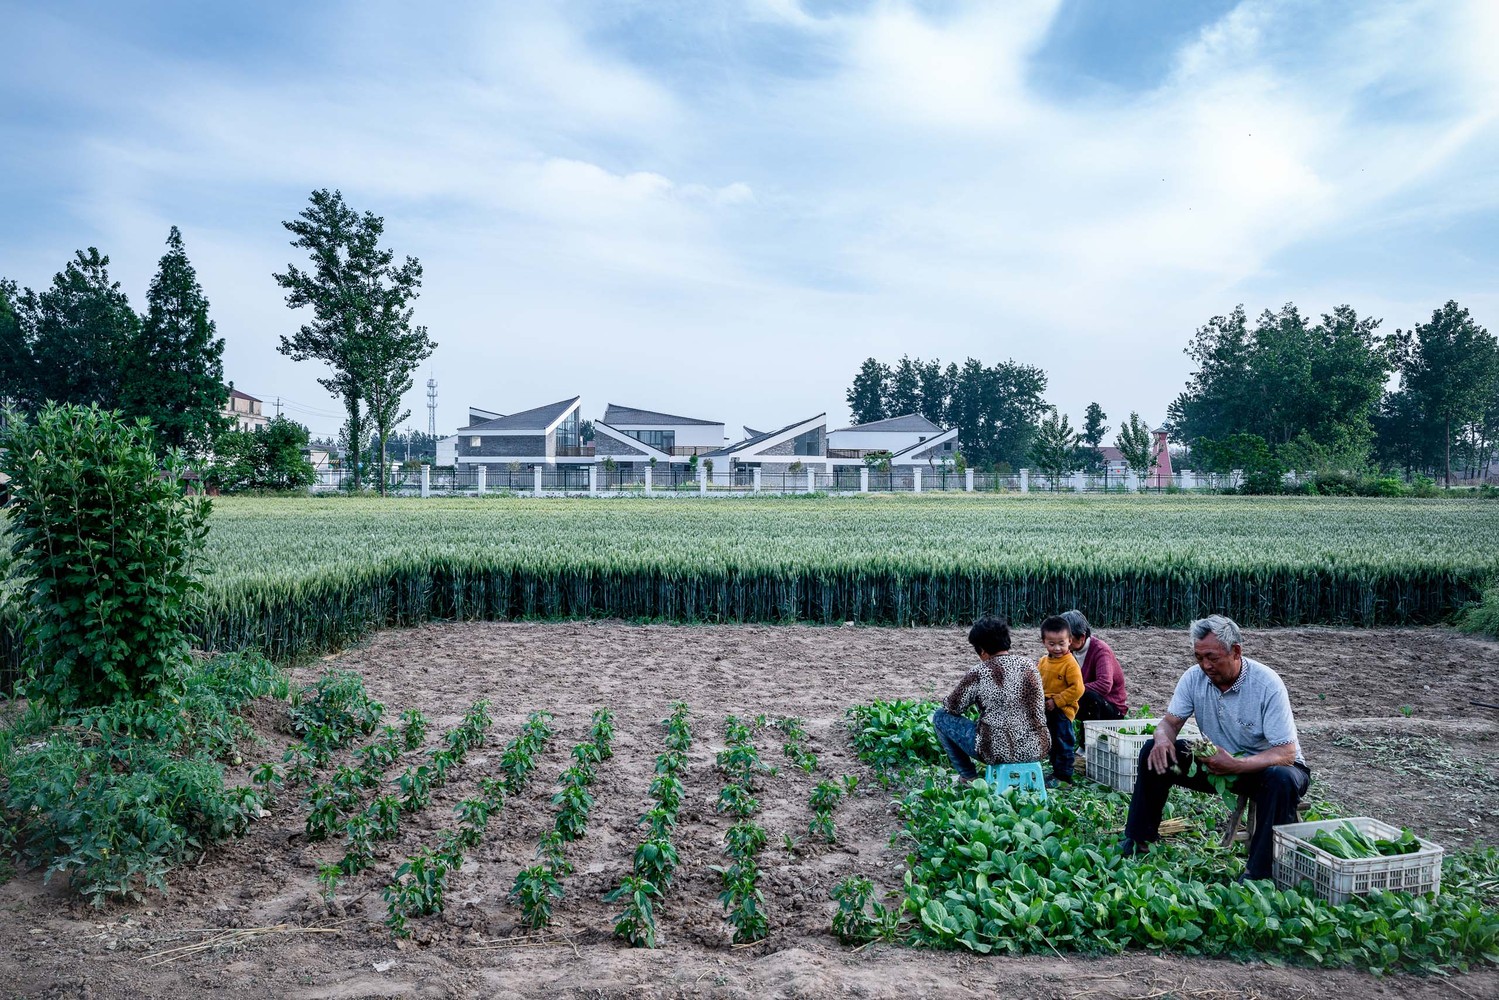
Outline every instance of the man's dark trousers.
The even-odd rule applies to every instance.
[[[1269,879],[1273,872],[1273,826],[1297,822],[1296,806],[1309,787],[1310,772],[1304,765],[1270,767],[1261,772],[1233,777],[1232,791],[1249,795],[1256,808],[1257,826],[1250,842],[1246,874],[1251,879]],[[1141,749],[1137,779],[1124,833],[1132,841],[1142,844],[1158,841],[1161,817],[1171,788],[1176,785],[1211,793],[1215,791],[1205,771],[1199,767],[1191,777],[1182,777],[1176,767],[1169,768],[1165,774],[1156,774],[1147,763],[1154,744],[1153,739]],[[1190,744],[1183,739],[1176,742],[1178,762],[1191,761]]]

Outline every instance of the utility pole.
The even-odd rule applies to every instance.
[[[281,415],[282,403],[278,394],[275,401],[276,416],[278,419]]]
[[[435,416],[437,401],[437,382],[434,377],[429,377],[426,383],[429,415],[428,433],[431,445],[434,450],[433,458],[435,462],[436,430],[436,423]]]

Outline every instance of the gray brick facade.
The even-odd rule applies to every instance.
[[[624,442],[603,434],[596,434],[594,442],[595,455],[599,457],[610,456],[617,458],[643,457],[646,453],[642,448],[628,444]]]
[[[472,446],[472,436],[460,434],[458,442],[458,453],[460,457],[478,455],[491,455],[523,457],[533,457],[538,460],[544,460],[546,453],[546,435],[524,436],[481,436],[477,447]]]

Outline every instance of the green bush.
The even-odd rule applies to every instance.
[[[1460,620],[1460,627],[1465,631],[1488,635],[1499,639],[1499,582],[1485,590],[1482,601],[1467,608]]]
[[[252,787],[225,788],[220,761],[249,730],[233,713],[252,697],[285,694],[285,679],[267,660],[231,655],[202,665],[190,674],[179,694],[57,713],[35,706],[0,743],[0,804],[4,809],[3,844],[22,864],[45,866],[47,879],[60,874],[97,906],[111,898],[138,898],[147,887],[165,892],[169,868],[222,838],[242,833],[263,806],[262,790]]]
[[[0,470],[13,478],[10,529],[14,569],[23,584],[23,660],[28,698],[61,708],[106,704],[117,699],[147,696],[177,683],[187,670],[191,656],[184,630],[190,598],[201,589],[192,572],[207,533],[208,501],[183,494],[181,456],[175,452],[159,465],[148,424],[124,422],[117,413],[91,407],[47,405],[32,421],[13,415],[1,443]]]

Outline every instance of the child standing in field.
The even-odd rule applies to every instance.
[[[1051,737],[1050,757],[1053,777],[1046,782],[1050,788],[1061,781],[1072,782],[1075,756],[1074,720],[1079,702],[1085,690],[1080,667],[1070,651],[1070,624],[1061,616],[1050,616],[1041,624],[1042,640],[1048,653],[1037,662],[1045,698],[1046,723]]]

